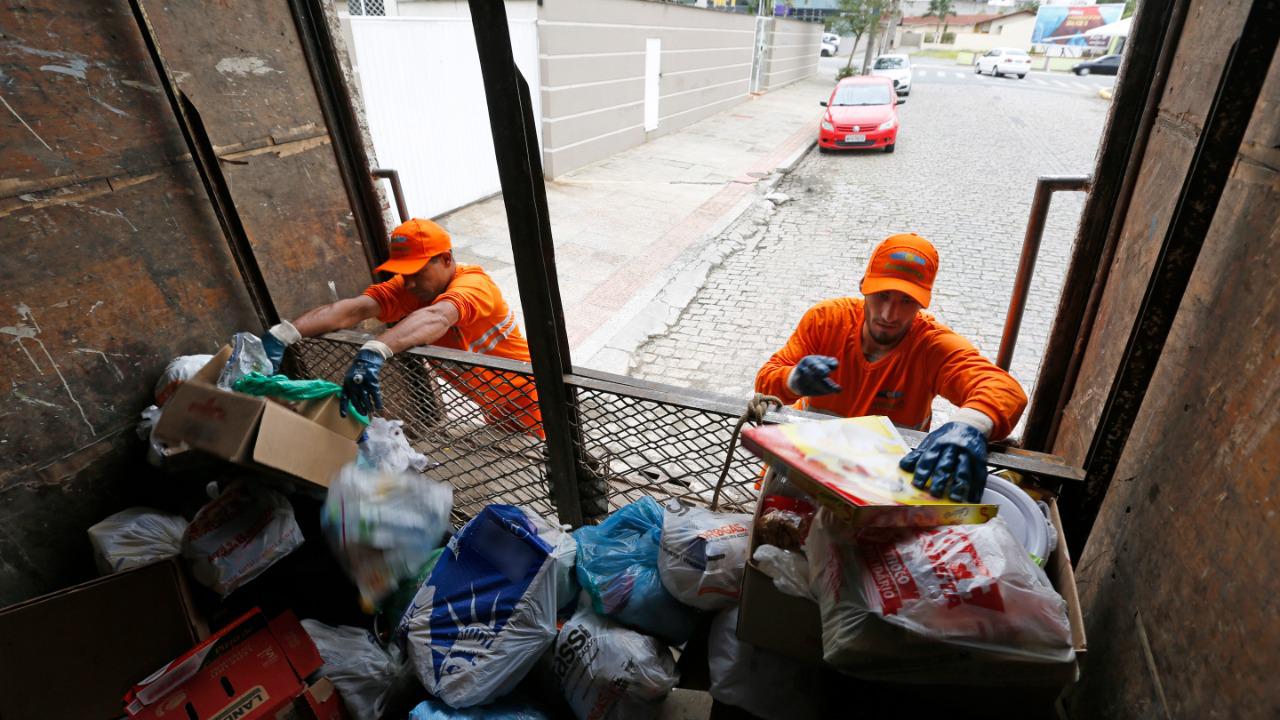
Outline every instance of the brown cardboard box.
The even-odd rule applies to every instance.
[[[11,720],[62,718],[105,720],[125,715],[121,697],[134,684],[208,635],[207,627],[193,608],[181,565],[175,560],[168,560],[100,578],[0,610],[0,703],[0,719]]]
[[[261,398],[222,390],[215,385],[219,371],[229,356],[231,348],[224,348],[206,367],[180,386],[166,405],[154,432],[157,438],[170,443],[184,442],[191,447],[244,466],[275,471],[325,487],[340,468],[356,458],[357,452],[353,437],[345,436],[278,403]],[[314,408],[315,414],[322,415],[325,405]],[[336,403],[329,408],[336,414]]]
[[[752,560],[748,560],[744,575],[737,633],[740,640],[807,663],[822,663],[822,630],[818,606],[813,601],[781,593]],[[988,679],[991,684],[1001,684],[1060,688],[1074,681],[1078,674],[1078,665],[1083,659],[1087,648],[1076,586],[1056,501],[1050,500],[1050,519],[1059,534],[1059,546],[1044,568],[1051,582],[1066,602],[1076,657],[1074,662],[1056,665],[1049,664],[1033,665],[1024,662],[984,661],[974,674]],[[751,541],[751,555],[755,555],[756,539],[754,534]]]

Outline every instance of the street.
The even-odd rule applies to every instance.
[[[931,240],[940,250],[941,268],[929,311],[973,342],[988,358],[996,357],[1037,175],[1090,173],[1109,104],[1096,93],[1115,79],[1032,72],[1026,79],[974,76],[971,69],[927,60],[917,66],[912,93],[899,108],[902,123],[895,154],[855,152],[840,154],[810,153],[775,189],[790,198],[778,204],[759,202],[715,241],[726,249],[724,257],[666,331],[652,336],[633,355],[629,373],[636,377],[744,397],[751,392],[756,370],[783,344],[804,311],[819,299],[857,294],[858,281],[874,243],[894,232],[913,231]],[[1053,200],[1012,371],[1030,395],[1050,328],[1084,198],[1083,193],[1060,193]],[[819,74],[831,78],[845,58],[823,58]],[[935,421],[948,413],[946,402],[935,404]]]

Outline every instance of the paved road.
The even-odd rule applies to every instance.
[[[1039,85],[1033,80],[979,78],[950,70],[922,67],[917,87],[901,108],[902,128],[895,154],[865,153],[830,155],[811,153],[777,188],[792,199],[775,208],[763,201],[718,239],[728,253],[665,332],[652,337],[633,354],[630,372],[633,376],[745,397],[750,394],[756,369],[783,343],[806,308],[822,298],[853,294],[874,242],[895,231],[912,230],[932,239],[941,251],[941,270],[931,310],[993,359],[997,350],[1036,177],[1042,174],[1088,174],[1091,170],[1108,103],[1068,75],[1062,85]],[[1030,392],[1050,327],[1084,195],[1059,194],[1050,213],[1013,372]],[[940,417],[947,415],[948,405],[941,400],[934,408]],[[823,59],[823,72],[834,68],[837,59]]]

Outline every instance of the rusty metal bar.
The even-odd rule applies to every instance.
[[[1090,176],[1040,176],[1037,181],[1020,260],[1007,314],[996,364],[1004,370],[1008,370],[1012,362],[1034,270],[1053,193],[1060,191],[1088,191],[1091,183]]]
[[[388,168],[372,168],[371,175],[375,178],[384,179],[388,180],[391,186],[399,217],[401,222],[407,222],[410,218],[401,183],[399,174],[397,170]]]

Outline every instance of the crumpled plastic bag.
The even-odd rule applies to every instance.
[[[385,472],[361,468],[358,463],[350,463],[341,470],[330,485],[321,515],[321,525],[331,549],[359,590],[366,611],[370,611],[405,581],[415,578],[434,551],[442,546],[445,534],[451,529],[450,516],[453,497],[451,486],[416,475],[403,472]]]
[[[216,384],[221,389],[229,392],[234,390],[235,383],[243,377],[254,372],[266,375],[272,375],[273,367],[262,345],[261,339],[253,333],[241,332],[234,335],[232,339],[232,352],[226,364],[222,369]]]
[[[556,638],[556,613],[577,595],[571,572],[576,549],[573,537],[529,510],[507,505],[489,505],[455,534],[405,613],[397,632],[405,638],[417,676],[430,693],[456,709],[485,704],[510,693]]]
[[[237,481],[199,511],[184,533],[182,551],[196,580],[225,596],[256,577],[302,544],[303,537],[288,499],[278,492],[243,481]]]
[[[399,420],[387,420],[380,417],[372,417],[361,441],[358,446],[360,462],[364,465],[390,473],[401,473],[411,469],[419,473],[431,466],[428,458],[411,447],[402,430],[403,422]]]
[[[810,583],[808,561],[803,553],[782,549],[772,545],[758,545],[752,558],[761,571],[772,579],[775,587],[783,593],[797,597],[811,599],[809,587]]]
[[[141,419],[137,427],[137,433],[139,438],[148,442],[147,460],[150,465],[160,468],[164,468],[170,459],[191,449],[184,441],[171,445],[155,437],[154,430],[162,414],[162,409],[152,404],[141,412]]]
[[[109,516],[88,529],[89,538],[95,552],[95,560],[101,573],[106,574],[129,569],[180,555],[182,550],[182,538],[188,524],[184,517],[145,507],[132,507]]]
[[[752,518],[746,514],[717,513],[703,508],[687,506],[673,500],[666,503],[660,541],[661,552],[658,563],[661,581],[666,590],[680,602],[703,610],[715,610],[732,606],[738,601],[749,544]]]
[[[177,356],[167,364],[156,384],[154,390],[155,405],[162,408],[168,400],[182,383],[189,379],[213,359],[213,355],[203,354]]]
[[[548,660],[564,697],[579,720],[651,720],[660,714],[662,704],[679,679],[671,649],[657,639],[624,627],[594,612],[589,603],[583,602],[569,621],[563,625]]]
[[[868,678],[900,678],[914,668],[939,666],[939,658],[955,660],[957,647],[971,654],[1042,663],[1067,663],[1074,658],[1066,603],[999,517],[978,525],[959,525],[930,528],[868,528],[855,532],[836,526],[824,510],[816,518],[805,547],[810,563],[812,592],[819,603],[823,626],[824,659],[834,666]]]
[[[825,694],[822,674],[811,666],[738,640],[736,632],[738,621],[738,607],[732,607],[717,614],[711,624],[708,636],[708,659],[711,695],[716,701],[742,709],[764,720],[804,720],[821,717],[821,699]]]
[[[324,662],[319,671],[320,675],[332,681],[342,699],[352,720],[379,720],[386,708],[386,698],[400,666],[392,656],[379,645],[371,633],[360,628],[348,626],[332,627],[312,619],[304,619],[300,622],[316,646]]]
[[[692,634],[696,620],[696,611],[675,599],[662,584],[658,566],[664,512],[656,501],[646,496],[612,513],[600,525],[580,527],[574,534],[578,542],[577,577],[583,588],[588,592],[595,610],[633,628],[656,636],[672,645],[684,644]]]

